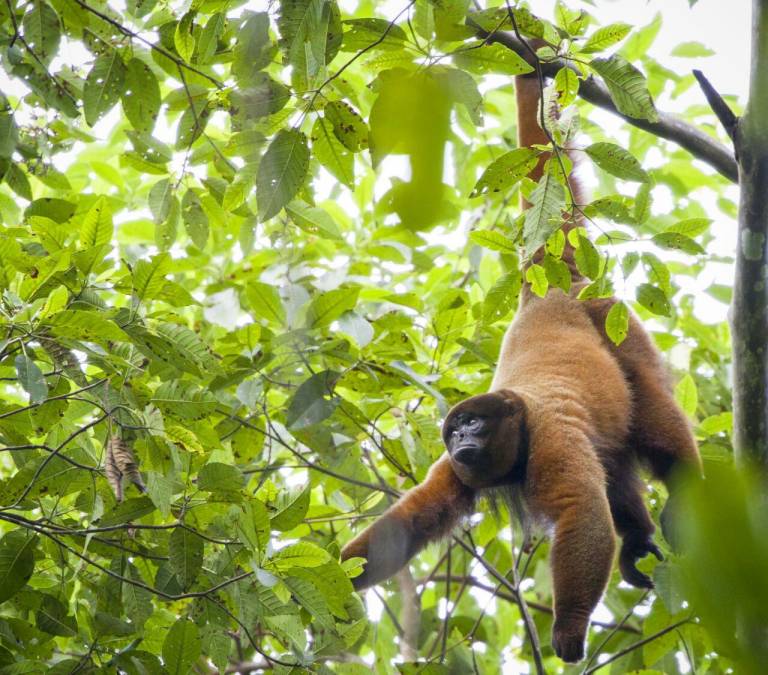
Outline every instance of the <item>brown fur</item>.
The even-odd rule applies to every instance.
[[[556,654],[569,663],[582,659],[589,619],[608,582],[615,549],[614,527],[623,540],[618,566],[625,580],[638,587],[653,587],[650,579],[634,567],[636,560],[650,553],[662,556],[652,540],[654,526],[644,504],[636,468],[641,462],[668,485],[673,468],[684,465],[699,474],[700,459],[687,420],[673,398],[659,354],[636,317],[631,318],[627,339],[617,348],[605,337],[604,320],[615,299],[580,301],[575,298],[584,283],[577,280],[570,295],[553,288],[543,299],[525,291],[519,310],[504,339],[490,393],[468,399],[454,407],[446,418],[443,434],[449,453],[436,463],[423,484],[408,492],[397,504],[343,549],[342,557],[361,556],[367,559],[364,575],[353,580],[356,588],[364,588],[392,575],[429,540],[445,535],[462,516],[471,512],[480,490],[519,482],[528,511],[553,525],[554,533],[551,551],[555,620],[551,640]],[[520,145],[548,142],[535,120],[539,90],[536,80],[517,78]]]

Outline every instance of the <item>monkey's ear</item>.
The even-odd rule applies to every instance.
[[[526,412],[526,406],[524,400],[515,392],[509,389],[499,389],[496,393],[503,397],[504,401],[510,409],[510,413],[522,412]]]

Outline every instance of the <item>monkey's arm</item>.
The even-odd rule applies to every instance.
[[[389,578],[402,568],[416,553],[428,543],[449,533],[461,517],[472,512],[475,496],[474,490],[461,483],[452,469],[448,456],[444,455],[431,468],[424,482],[408,492],[370,526],[345,546],[341,553],[342,561],[355,556],[367,559],[363,573],[352,580],[356,590],[367,588]]]
[[[585,441],[585,449],[572,439],[568,439],[570,446],[564,459],[562,449],[549,448],[533,451],[535,460],[529,475],[532,487],[531,507],[554,523],[554,536],[551,549],[555,620],[552,631],[552,644],[557,655],[566,662],[575,662],[584,657],[584,645],[590,616],[598,602],[609,580],[615,546],[613,525],[602,471],[599,462]]]

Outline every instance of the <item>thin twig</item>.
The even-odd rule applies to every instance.
[[[738,118],[725,101],[701,71],[694,68],[693,73],[701,88],[710,106],[727,133],[731,140],[735,142],[735,136],[738,123]]]

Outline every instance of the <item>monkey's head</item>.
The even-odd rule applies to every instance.
[[[501,390],[466,399],[452,408],[445,420],[442,431],[443,439],[449,453],[452,466],[456,474],[463,483],[474,488],[490,487],[500,485],[514,478],[514,471],[524,462],[527,445],[526,407],[521,397],[509,390]]]

